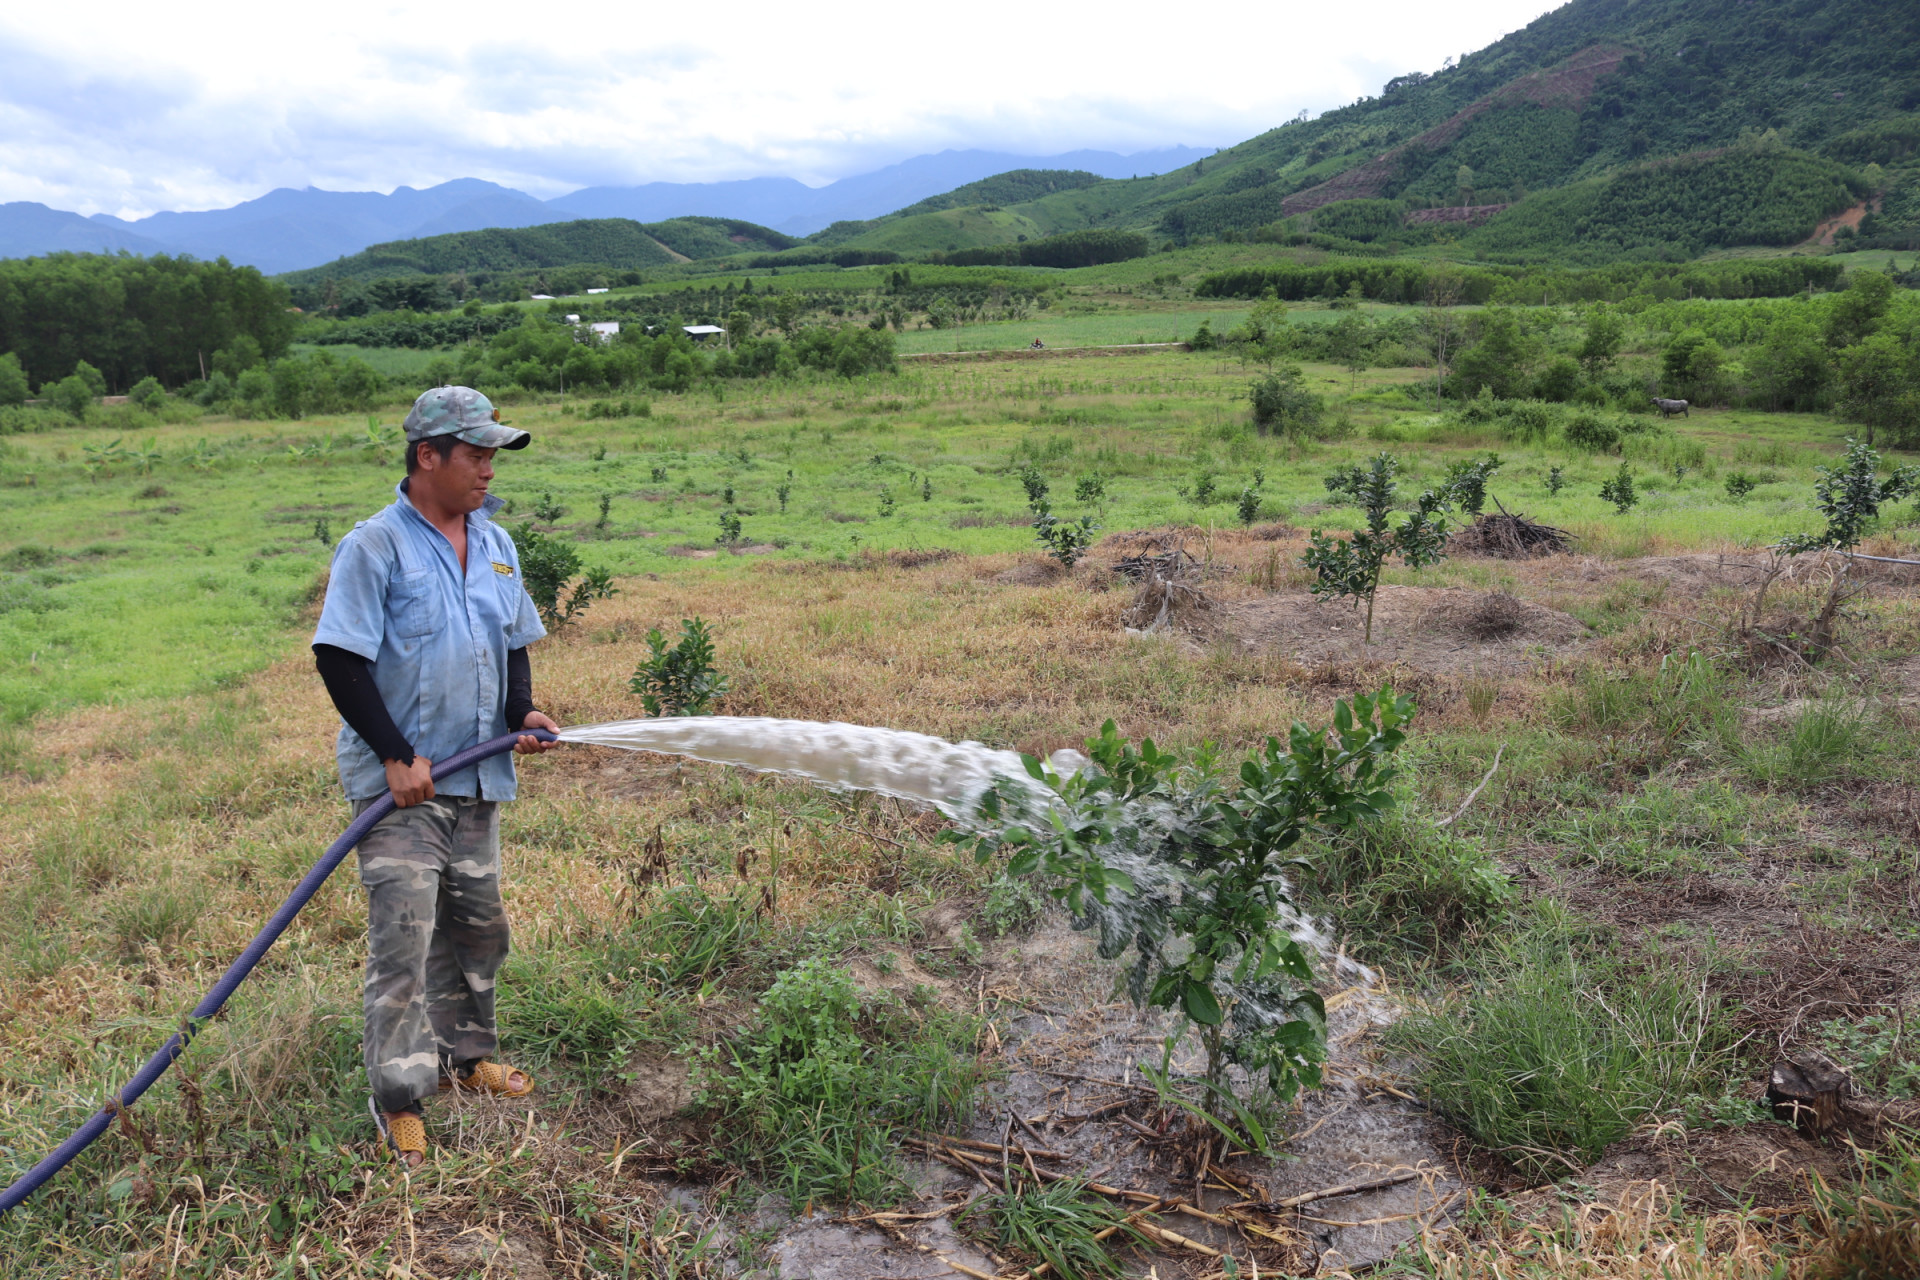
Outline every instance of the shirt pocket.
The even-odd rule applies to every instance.
[[[393,580],[390,595],[390,603],[395,633],[404,638],[414,639],[430,635],[440,628],[440,612],[431,569],[399,573]]]

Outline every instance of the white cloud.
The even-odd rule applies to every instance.
[[[1123,10],[1059,3],[990,9],[847,2],[825,10],[741,0],[725,5],[587,7],[349,1],[302,7],[206,2],[169,6],[103,0],[77,23],[71,10],[21,5],[0,16],[0,200],[29,199],[86,212],[222,207],[280,185],[383,190],[476,175],[550,197],[582,185],[787,175],[817,184],[943,147],[984,147],[1039,155],[1084,147],[1127,151],[1179,144],[1228,145],[1291,118],[1377,92],[1386,78],[1483,45],[1537,17],[1545,0],[1486,0],[1461,8],[1398,0],[1334,6],[1219,0],[1199,11]]]

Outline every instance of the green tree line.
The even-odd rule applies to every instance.
[[[1020,243],[932,253],[926,257],[930,263],[958,266],[1017,265],[1060,268],[1083,267],[1123,261],[1148,255],[1152,247],[1147,237],[1139,232],[1112,230],[1082,230]]]
[[[1639,295],[1660,299],[1781,297],[1813,289],[1833,289],[1844,274],[1844,264],[1828,258],[1796,257],[1681,264],[1621,263],[1599,268],[1518,267],[1483,264],[1463,266],[1422,261],[1338,260],[1315,264],[1284,263],[1231,269],[1204,275],[1194,286],[1195,297],[1250,298],[1276,297],[1288,301],[1341,297],[1357,287],[1362,298],[1387,303],[1423,303],[1437,283],[1452,280],[1453,300],[1459,304],[1620,301]]]
[[[26,378],[37,388],[72,376],[83,361],[99,372],[106,393],[121,393],[149,376],[172,388],[199,377],[213,353],[244,339],[271,357],[286,351],[294,325],[285,288],[252,268],[165,255],[145,257],[60,253],[34,258],[0,260],[0,350],[14,354]]]

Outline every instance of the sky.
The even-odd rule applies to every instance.
[[[1341,4],[1215,0],[1198,8],[1032,3],[979,7],[854,1],[815,7],[744,0],[688,4],[548,5],[334,0],[316,5],[95,0],[80,11],[22,3],[0,9],[0,199],[133,217],[160,210],[222,208],[281,186],[383,191],[478,176],[548,199],[582,186],[786,176],[816,185],[945,148],[986,148],[1040,156],[1084,147],[1128,153],[1171,145],[1228,146],[1307,111],[1312,115],[1379,91],[1388,79],[1482,47],[1554,7],[1545,0],[1351,0]]]

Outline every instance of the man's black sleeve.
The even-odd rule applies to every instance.
[[[313,644],[317,669],[336,708],[344,721],[369,745],[379,760],[411,765],[415,758],[412,746],[398,730],[375,685],[368,661],[360,655],[335,645]]]
[[[524,726],[526,716],[537,709],[532,699],[530,662],[526,647],[508,651],[506,667],[505,721],[510,731],[516,731]]]

